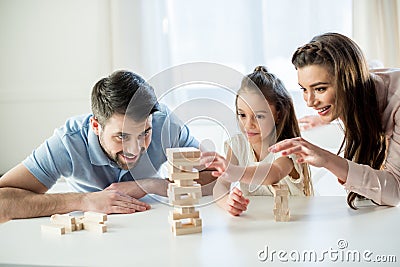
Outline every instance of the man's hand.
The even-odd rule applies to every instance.
[[[93,211],[105,213],[109,214],[114,213],[124,213],[122,214],[133,213],[139,211],[144,211],[150,209],[150,205],[146,203],[140,201],[130,196],[115,190],[103,190],[103,191],[85,194],[83,201],[83,211]]]
[[[118,192],[131,197],[134,198],[139,199],[143,197],[147,194],[141,186],[135,181],[127,181],[129,182],[124,182],[114,183],[109,186],[103,190],[109,190]]]

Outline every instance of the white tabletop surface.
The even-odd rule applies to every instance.
[[[210,197],[203,198],[204,205],[199,208],[200,216],[203,221],[203,233],[175,237],[172,233],[168,221],[168,213],[172,208],[149,197],[145,199],[152,204],[152,209],[145,212],[127,215],[108,215],[108,232],[101,234],[84,231],[73,232],[58,236],[41,233],[41,225],[49,222],[49,217],[43,218],[15,220],[0,224],[0,266],[181,266],[275,266],[285,261],[294,266],[310,266],[310,254],[317,256],[317,261],[321,260],[320,265],[336,266],[346,264],[354,265],[354,260],[359,261],[353,253],[360,255],[360,267],[370,260],[367,266],[383,266],[372,262],[377,259],[398,262],[382,264],[386,266],[398,266],[400,259],[400,211],[398,207],[382,207],[367,205],[356,212],[347,207],[345,197],[332,197],[290,198],[289,203],[291,214],[291,222],[275,222],[272,213],[273,197],[251,197],[249,210],[239,217],[233,217],[212,203],[208,204]],[[301,254],[300,262],[293,262]],[[315,260],[312,256],[311,263]]]

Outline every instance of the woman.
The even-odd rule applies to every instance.
[[[269,148],[271,152],[280,152],[284,155],[295,154],[299,163],[307,163],[316,167],[324,167],[334,174],[350,193],[347,199],[349,206],[355,209],[354,199],[360,195],[372,200],[377,203],[394,206],[398,205],[400,198],[400,111],[400,69],[378,69],[369,71],[364,55],[357,44],[347,37],[336,33],[327,33],[315,37],[307,44],[297,49],[293,56],[292,61],[297,70],[299,83],[308,106],[315,109],[322,120],[328,123],[336,119],[340,119],[344,126],[344,139],[338,154],[344,148],[344,159],[314,145],[301,138],[294,138],[282,141]]]

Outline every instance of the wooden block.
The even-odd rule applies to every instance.
[[[49,224],[47,225],[41,225],[41,229],[42,233],[48,233],[50,234],[61,235],[65,234],[65,227],[63,225],[53,224]]]
[[[199,203],[199,199],[201,198],[198,194],[194,194],[176,195],[169,194],[168,193],[169,203],[173,205],[184,206],[193,206]]]
[[[191,213],[178,213],[174,211],[170,211],[170,215],[169,216],[170,220],[178,220],[190,218],[199,218],[199,211],[195,211]]]
[[[289,193],[288,186],[283,184],[273,184],[275,185],[271,185],[270,188],[274,196],[284,196],[289,195]]]
[[[75,223],[76,228],[76,232],[77,231],[83,230],[83,224],[84,223],[80,222],[76,224]]]
[[[280,184],[280,189],[285,190],[289,190],[288,185],[286,184]]]
[[[185,159],[181,158],[183,159],[175,159],[172,161],[170,161],[170,164],[177,168],[182,169],[182,167],[190,167],[189,171],[194,166],[199,166],[200,164],[200,159],[198,158],[193,158]],[[184,170],[186,170],[185,168]]]
[[[194,209],[196,208],[192,206],[188,207],[176,207],[175,210],[176,213],[184,214],[188,214],[193,213],[197,210]]]
[[[66,233],[70,233],[71,232],[76,231],[76,224],[73,224],[69,226],[64,225]]]
[[[276,192],[276,196],[288,196],[289,195],[289,191],[288,190],[284,190],[280,189],[282,190],[277,190]]]
[[[290,212],[288,211],[287,210],[285,214],[276,214],[274,215],[275,221],[284,222],[290,221]]]
[[[282,202],[282,196],[275,196],[274,199],[274,204],[281,204]]]
[[[174,183],[170,183],[168,186],[168,191],[169,191],[174,195],[188,194],[199,193],[201,194],[201,185],[197,183],[193,184],[193,186],[188,186],[182,187],[184,186],[178,186],[178,185]]]
[[[168,189],[167,194],[169,199],[169,203],[173,204],[174,205],[191,205],[198,204],[202,196],[201,187],[201,185],[197,184],[195,186],[187,187],[180,187],[175,184],[175,183],[171,183],[168,185]]]
[[[199,218],[190,218],[189,220],[185,220],[189,222],[184,222],[184,220],[174,220],[170,221],[172,230],[175,234],[175,235],[184,234],[194,233],[201,232],[202,224],[202,220]]]
[[[107,214],[95,212],[88,211],[90,212],[84,212],[84,222],[91,222],[102,223],[106,221],[107,221]]]
[[[198,179],[198,170],[194,168],[192,167],[194,166],[174,166],[170,164],[168,164],[167,166],[168,174],[168,178],[169,176],[172,180],[185,179]]]
[[[83,224],[83,229],[87,230],[92,232],[101,233],[107,232],[107,226],[104,224],[92,222],[87,221],[86,223],[86,220]]]
[[[181,147],[177,148],[167,148],[166,150],[167,158],[171,161],[178,159],[195,158],[200,158],[201,154],[201,152],[199,149],[192,147]]]
[[[288,203],[288,197],[282,197],[281,208],[284,210],[289,210]]]
[[[178,186],[180,187],[195,186],[195,182],[192,180],[175,180],[174,183]]]
[[[284,215],[275,215],[275,221],[278,222],[286,222],[290,221],[290,216]]]
[[[176,236],[181,235],[189,234],[200,233],[202,232],[202,227],[200,226],[183,226],[185,227],[177,228],[172,227],[172,229],[174,233]]]
[[[280,203],[276,203],[278,204],[274,204],[274,209],[279,210],[283,209],[282,208],[282,204]]]
[[[192,224],[197,227],[198,226],[200,226],[201,228],[202,224],[202,219],[200,218],[191,218]]]
[[[193,172],[189,172],[181,171],[168,174],[169,180],[174,181],[181,180],[185,180],[192,181],[198,179],[199,179],[199,173],[197,170]]]
[[[63,225],[70,226],[76,223],[75,217],[71,216],[68,214],[55,214],[50,217],[50,221],[54,224],[58,224]]]

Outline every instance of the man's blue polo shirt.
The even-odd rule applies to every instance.
[[[169,109],[164,105],[160,105],[160,111],[153,113],[152,126],[152,140],[146,152],[141,157],[139,161],[135,167],[129,171],[120,169],[114,162],[109,159],[103,151],[99,143],[98,137],[92,130],[89,122],[92,114],[79,116],[68,119],[64,126],[55,130],[54,134],[36,149],[23,162],[24,166],[43,184],[48,188],[51,188],[61,176],[65,177],[68,184],[78,192],[92,192],[102,190],[112,183],[152,177],[157,177],[157,173],[160,167],[166,160],[166,148],[173,147],[199,147],[198,141],[190,135],[189,129],[181,124],[177,117],[171,113]]]

